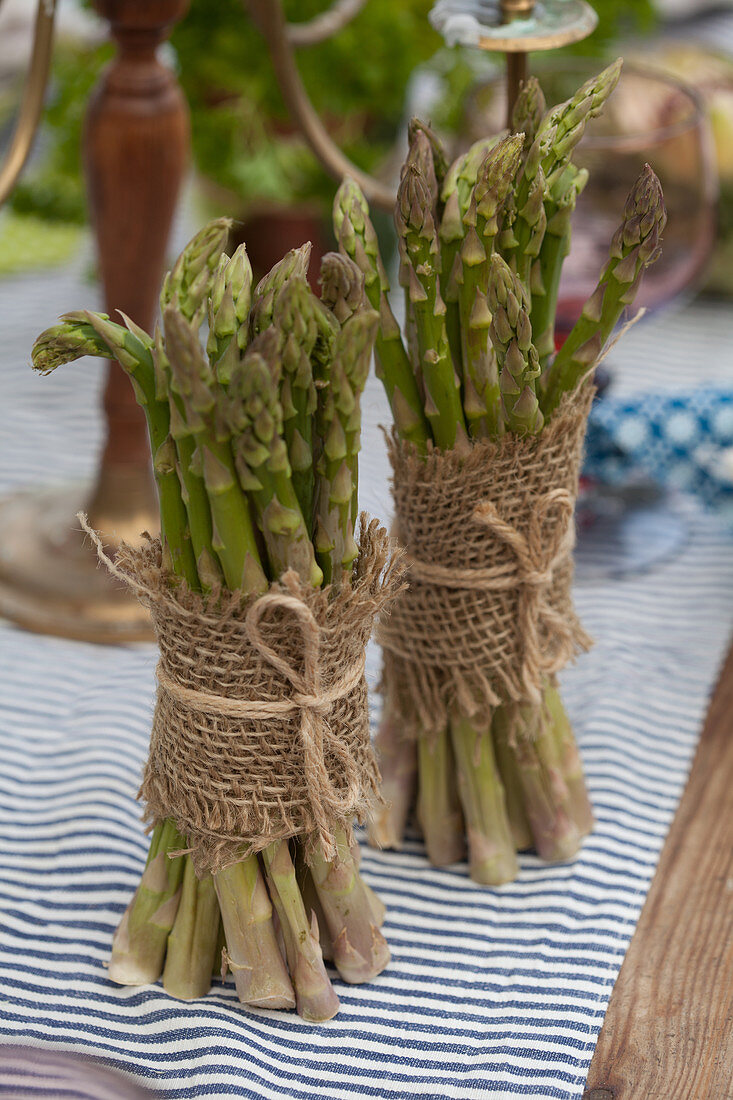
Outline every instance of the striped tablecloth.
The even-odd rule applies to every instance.
[[[151,720],[155,655],[152,647],[102,648],[31,635],[0,624],[0,1033],[2,1041],[60,1047],[102,1059],[167,1097],[373,1098],[580,1097],[610,992],[640,912],[686,777],[733,617],[733,555],[728,535],[690,499],[685,505],[691,536],[676,558],[644,575],[577,586],[577,604],[598,645],[564,676],[564,688],[586,765],[599,825],[574,862],[551,868],[523,855],[518,882],[492,891],[471,883],[464,868],[431,869],[416,838],[399,854],[364,851],[364,874],[387,902],[392,965],[364,988],[337,983],[343,1011],[326,1026],[313,1027],[294,1015],[242,1010],[229,983],[194,1004],[176,1003],[159,986],[123,990],[108,982],[105,967],[113,931],[139,877],[146,851],[135,795]],[[94,414],[101,373],[85,361],[44,380],[31,375],[26,358],[34,335],[61,311],[91,301],[82,261],[62,279],[55,273],[0,283],[1,355],[0,490],[86,476],[92,470],[100,433]],[[637,327],[613,356],[622,393],[650,376],[664,385],[684,384],[690,375],[733,370],[733,317],[703,306]],[[383,441],[376,425],[387,418],[378,384],[369,384],[362,482],[365,507],[387,519],[390,509]],[[24,1080],[22,1096],[50,1095],[47,1083]],[[379,654],[371,652],[368,669],[374,683]],[[17,1095],[6,1080],[0,1095]]]

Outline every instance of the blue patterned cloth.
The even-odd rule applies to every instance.
[[[591,414],[587,439],[585,473],[609,485],[622,485],[640,472],[663,486],[696,495],[705,505],[721,513],[733,525],[733,387],[701,386],[683,393],[652,392],[616,399],[612,393],[597,400]]]

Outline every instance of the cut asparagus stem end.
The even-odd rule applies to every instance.
[[[146,866],[135,894],[125,912],[113,939],[112,950],[108,973],[110,980],[121,985],[143,985],[156,981],[162,973],[168,936],[175,920],[180,898],[185,862],[183,858],[170,859],[167,852],[185,846],[183,839],[171,821],[158,823],[153,833]]]
[[[498,769],[505,792],[507,815],[515,849],[520,852],[533,847],[533,837],[524,804],[524,794],[516,756],[507,741],[500,708],[495,714],[492,723],[492,733]]]
[[[298,842],[296,852],[296,869],[300,888],[307,914],[311,920],[315,917],[318,928],[319,938],[322,953],[324,960],[333,960],[333,946],[327,922],[306,858],[302,842]]]
[[[279,918],[295,993],[297,1013],[305,1019],[316,1022],[333,1018],[339,1010],[339,1001],[325,970],[319,939],[318,924],[315,914],[309,919],[297,881],[295,869],[287,841],[281,841],[271,845],[262,852],[271,897]]]
[[[337,837],[336,857],[330,862],[324,858],[320,845],[315,844],[311,857],[311,872],[332,940],[334,962],[343,980],[352,984],[359,984],[370,981],[385,969],[390,959],[389,948],[376,922],[371,903],[352,855],[346,836],[340,832]]]
[[[224,926],[230,966],[240,1002],[257,1007],[274,1008],[294,1008],[296,1002],[288,972],[278,946],[272,915],[272,907],[256,856],[250,857],[217,873],[214,880]]]
[[[379,897],[362,875],[361,881],[370,905],[375,922],[381,927],[386,918],[386,907]],[[361,848],[355,836],[353,836],[350,849],[354,863],[361,875]]]
[[[108,973],[109,980],[119,985],[139,986],[155,982],[161,975],[163,968],[167,937],[167,933],[151,931],[146,937],[136,936],[134,943],[130,934],[130,915],[137,900],[136,894],[130,902],[114,935]]]
[[[594,816],[586,785],[581,758],[571,724],[565,711],[559,691],[554,687],[549,687],[545,694],[545,702],[550,715],[560,761],[560,766],[568,791],[570,814],[576,825],[581,836],[589,835],[594,826]]]
[[[451,735],[456,764],[459,792],[467,828],[470,875],[474,881],[487,885],[499,885],[513,880],[517,876],[518,866],[506,810],[504,792],[494,758],[493,744],[488,722],[484,729],[478,729],[472,720],[456,715],[451,722]]]
[[[414,800],[417,783],[417,745],[415,740],[402,736],[401,725],[389,716],[385,716],[380,727],[375,746],[382,776],[381,793],[387,805],[378,809],[369,825],[368,834],[370,845],[384,849],[399,849],[402,844],[407,819]]]
[[[371,908],[373,918],[378,927],[382,927],[386,918],[386,906],[378,895],[366,881],[362,879],[363,886]]]
[[[570,814],[568,790],[560,769],[560,763],[549,722],[545,720],[542,707],[519,707],[519,722],[523,735],[517,736],[515,748],[521,780],[525,794],[525,807],[533,834],[536,851],[540,858],[549,862],[565,861],[574,857],[580,846],[580,833]]]
[[[197,879],[192,862],[187,858],[184,874],[180,903],[173,927],[168,938],[165,966],[163,973],[163,985],[166,992],[177,999],[190,1000],[203,997],[210,989],[218,939],[220,919],[219,907],[212,878],[209,874],[201,880]]]
[[[419,787],[417,813],[429,860],[435,866],[445,866],[463,860],[466,851],[463,820],[458,795],[454,760],[448,730],[443,730],[433,738],[421,737],[418,742]]]

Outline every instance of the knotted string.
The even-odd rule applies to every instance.
[[[549,491],[537,501],[531,512],[526,537],[501,517],[492,502],[484,501],[474,510],[474,518],[510,548],[515,557],[516,568],[512,586],[521,588],[518,616],[518,631],[523,643],[524,653],[520,676],[528,700],[538,703],[542,700],[541,678],[552,666],[557,649],[566,646],[572,651],[574,640],[574,627],[555,610],[549,597],[557,566],[566,559],[574,544],[574,499],[566,489],[555,489]],[[555,523],[547,523],[554,511],[557,517]]]
[[[259,597],[250,607],[245,620],[245,630],[249,641],[265,662],[278,671],[294,690],[290,698],[279,700],[241,700],[190,688],[171,679],[159,664],[157,674],[159,686],[191,708],[210,715],[261,721],[270,718],[285,718],[300,712],[300,736],[303,749],[306,786],[315,823],[327,858],[332,858],[335,853],[335,841],[327,823],[329,814],[340,816],[348,813],[360,778],[355,760],[325,720],[334,703],[350,694],[361,681],[365,666],[364,654],[328,689],[322,687],[320,666],[321,630],[310,608],[297,597],[283,593],[272,592]],[[291,661],[278,654],[263,638],[261,621],[266,612],[273,609],[286,612],[295,618],[303,640],[303,674],[299,672]],[[339,761],[345,794],[339,794],[332,781],[326,762],[327,754]]]
[[[549,598],[556,567],[568,556],[574,543],[574,499],[566,489],[553,489],[538,499],[531,512],[526,536],[504,519],[490,500],[483,501],[474,510],[472,517],[512,551],[515,560],[490,567],[449,567],[417,560],[408,554],[406,558],[411,576],[422,582],[454,589],[493,592],[521,589],[518,619],[518,632],[523,641],[524,657],[519,677],[528,701],[540,702],[542,695],[540,683],[542,675],[551,666],[557,645],[572,647],[574,638],[573,625],[555,611]],[[557,513],[556,522],[547,525],[553,512]]]
[[[506,435],[499,440],[476,441],[467,455],[437,451],[424,456],[392,434],[389,440],[397,529],[406,545],[410,587],[379,627],[379,639],[387,652],[381,683],[390,709],[411,737],[436,736],[455,713],[483,719],[497,707],[511,701],[530,704],[540,701],[544,683],[591,643],[575,615],[571,593],[574,501],[576,497],[587,414],[593,398],[592,387],[586,386],[565,397],[539,436]]]
[[[386,532],[362,519],[359,560],[351,583],[339,583],[317,592],[288,572],[269,593],[254,599],[226,591],[205,597],[171,581],[161,568],[160,542],[152,541],[137,550],[123,548],[116,562],[110,559],[84,517],[78,517],[111,573],[134,590],[151,611],[162,657],[157,668],[158,694],[149,754],[140,791],[149,821],[171,816],[189,841],[197,872],[214,871],[275,840],[303,834],[319,839],[327,859],[335,855],[334,829],[349,828],[354,816],[362,818],[377,790],[378,772],[370,744],[364,682],[364,643],[374,618],[401,586],[401,567],[395,565]]]

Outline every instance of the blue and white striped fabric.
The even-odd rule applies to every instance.
[[[367,987],[337,986],[343,1009],[334,1021],[316,1028],[293,1015],[241,1009],[230,985],[216,984],[207,998],[188,1004],[173,1001],[159,985],[123,990],[108,982],[105,969],[112,932],[139,878],[146,851],[135,794],[152,716],[154,649],[107,649],[31,635],[0,625],[0,1029],[1,1041],[55,1047],[102,1059],[165,1097],[376,1098],[580,1097],[612,987],[639,915],[687,774],[733,615],[733,553],[717,522],[690,503],[691,539],[680,556],[649,574],[577,587],[577,605],[598,646],[564,677],[564,689],[587,769],[599,825],[575,862],[550,868],[524,855],[518,882],[493,891],[471,883],[464,868],[431,869],[416,838],[399,854],[364,851],[363,872],[388,905],[386,931],[394,957],[388,970]],[[0,284],[0,311],[4,319],[2,381],[5,404],[0,426],[1,489],[85,475],[92,469],[98,434],[94,419],[98,370],[85,362],[42,381],[25,366],[32,337],[64,309],[89,302],[90,290],[73,274]],[[372,513],[389,516],[385,455],[376,423],[387,418],[377,384],[368,393],[363,472],[364,504]],[[634,341],[652,339],[654,321],[615,354],[619,365],[634,359]],[[22,1096],[56,1096],[39,1070],[37,1085],[24,1077]],[[691,309],[679,329],[691,350],[701,315]],[[374,680],[379,656],[372,651],[368,670]],[[12,1084],[4,1082],[0,1095],[15,1095]]]

